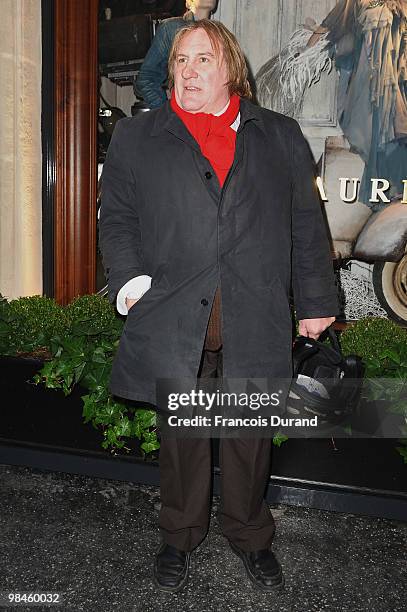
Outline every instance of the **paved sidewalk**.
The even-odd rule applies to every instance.
[[[187,612],[252,612],[268,611],[291,612],[401,612],[406,610],[407,562],[407,523],[285,506],[272,508],[277,526],[274,549],[285,570],[286,586],[280,596],[258,592],[246,576],[242,563],[232,552],[220,532],[215,513],[219,500],[215,496],[210,531],[206,539],[191,555],[190,581],[179,594],[168,594],[157,591],[151,582],[151,565],[160,540],[157,522],[159,502],[158,488],[9,466],[0,466],[0,545],[0,591],[61,592],[65,603],[50,608],[18,606],[7,610],[57,610],[73,612]]]

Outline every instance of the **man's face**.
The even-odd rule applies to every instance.
[[[227,84],[228,75],[222,51],[217,58],[207,33],[202,29],[197,29],[187,34],[182,38],[175,61],[174,72],[174,91],[178,105],[185,110],[194,113],[200,112],[211,113],[220,112],[229,100],[229,93]]]

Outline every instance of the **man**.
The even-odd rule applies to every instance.
[[[122,119],[117,125],[104,166],[100,231],[102,251],[109,284],[109,298],[113,303],[127,282],[152,277],[151,287],[139,298],[127,299],[129,312],[112,372],[111,391],[121,397],[156,403],[155,380],[161,378],[193,378],[202,373],[209,335],[221,344],[224,378],[290,378],[292,374],[289,293],[292,284],[300,333],[315,338],[334,321],[338,308],[330,251],[313,174],[313,161],[297,122],[252,104],[244,56],[234,36],[219,22],[204,20],[189,24],[176,35],[169,59],[169,83],[172,93],[171,100],[158,109],[136,118]],[[273,518],[263,496],[269,475],[271,437],[260,439],[220,439],[221,494],[220,526],[233,551],[242,559],[249,577],[258,588],[267,592],[283,584],[282,570],[270,547],[275,530]],[[161,590],[178,591],[187,581],[190,555],[206,535],[209,521],[210,496],[210,439],[179,439],[162,436],[160,451],[160,475],[161,507],[159,519],[162,542],[154,563],[154,581]],[[210,316],[216,300],[219,317]]]
[[[216,8],[217,0],[186,0],[186,8],[188,9],[182,17],[175,17],[167,19],[161,22],[148,52],[142,65],[134,85],[134,93],[145,101],[151,109],[157,108],[167,101],[167,96],[164,87],[168,77],[168,59],[173,40],[176,33],[189,22],[198,21],[202,19],[209,19],[210,15]]]

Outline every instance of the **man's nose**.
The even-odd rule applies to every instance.
[[[198,76],[198,74],[192,64],[188,63],[186,63],[183,69],[182,74],[183,78],[187,79],[189,78],[193,78]]]

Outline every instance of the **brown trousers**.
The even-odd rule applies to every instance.
[[[221,500],[218,516],[222,534],[246,552],[267,548],[271,545],[275,529],[275,523],[264,497],[265,488],[270,474],[271,439],[245,439],[221,438],[219,450]],[[210,513],[211,473],[211,439],[183,438],[162,438],[159,458],[161,505],[159,516],[160,533],[163,541],[185,551],[193,551],[205,537],[209,526]],[[215,351],[204,350],[198,377],[203,378],[222,377],[222,350]]]

